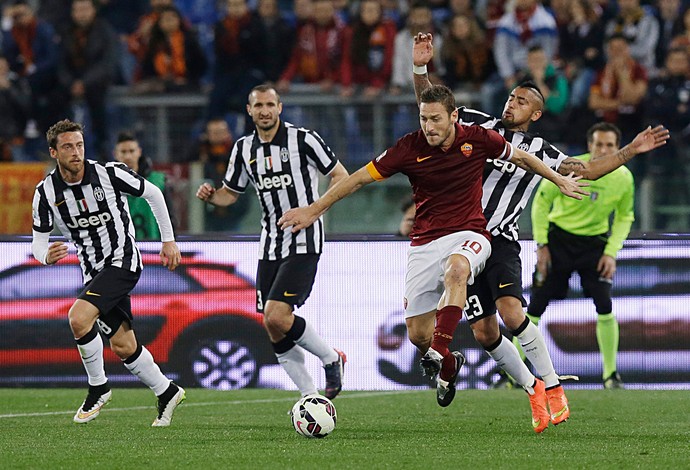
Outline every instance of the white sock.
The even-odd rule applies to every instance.
[[[302,396],[317,393],[317,389],[305,365],[305,358],[303,350],[299,346],[295,346],[284,353],[276,354],[278,361],[299,390]]]
[[[78,349],[85,369],[88,377],[88,382],[90,386],[96,386],[104,384],[108,381],[104,370],[103,349],[103,342],[101,337],[98,333],[88,344],[77,344]]]
[[[555,370],[544,340],[542,335],[537,326],[530,321],[526,329],[521,333],[517,337],[521,345],[526,358],[530,361],[537,373],[545,383],[547,388],[559,385],[559,380]]]
[[[323,340],[309,323],[306,323],[305,330],[301,337],[295,341],[295,343],[316,356],[322,361],[323,365],[330,364],[338,360],[338,353]]]
[[[511,341],[508,340],[505,336],[501,335],[501,343],[493,350],[487,352],[499,365],[502,369],[517,381],[517,383],[524,387],[531,387],[534,382],[535,378],[521,359],[518,351]]]
[[[171,380],[166,377],[161,371],[159,367],[155,362],[152,355],[143,345],[141,353],[133,362],[124,364],[132,374],[136,376],[158,396],[164,393],[170,385]]]

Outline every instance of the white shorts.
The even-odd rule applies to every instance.
[[[410,247],[408,253],[408,261],[405,285],[405,318],[421,315],[437,309],[438,304],[444,291],[444,280],[446,264],[449,257],[454,254],[463,255],[469,262],[471,270],[468,284],[472,284],[475,278],[482,270],[491,253],[491,245],[488,239],[479,233],[471,231],[463,231],[447,235],[424,245]]]

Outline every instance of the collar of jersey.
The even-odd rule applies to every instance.
[[[90,178],[92,170],[92,163],[88,160],[85,159],[84,164],[84,175],[80,183],[70,185],[65,182],[57,166],[54,171],[55,178],[54,179],[54,184],[58,187],[63,189],[79,185],[86,185],[90,183]]]

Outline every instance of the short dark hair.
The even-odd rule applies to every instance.
[[[70,121],[69,119],[64,119],[51,126],[46,133],[46,138],[49,145],[52,149],[57,149],[57,145],[58,135],[69,132],[79,132],[84,136],[84,130],[82,124]]]
[[[593,143],[593,136],[595,132],[613,132],[616,136],[616,145],[620,147],[621,139],[621,132],[619,128],[615,125],[611,123],[607,122],[600,122],[593,125],[588,129],[587,134],[587,140],[588,144]]]
[[[441,103],[450,116],[456,109],[455,97],[451,89],[444,85],[433,85],[430,87],[425,89],[420,95],[420,103]]]
[[[534,81],[530,80],[526,80],[517,84],[515,88],[520,88],[529,89],[535,92],[538,96],[541,102],[541,108],[543,109],[545,103],[545,99],[538,85]]]
[[[263,93],[272,90],[274,91],[277,97],[279,103],[281,102],[280,95],[273,85],[265,83],[256,86],[252,88],[248,96],[248,101],[252,93],[257,92]]]
[[[116,143],[118,144],[123,142],[127,142],[131,141],[138,142],[138,140],[135,136],[133,132],[129,131],[122,131],[118,134]]]

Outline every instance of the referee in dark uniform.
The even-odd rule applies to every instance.
[[[282,104],[275,89],[267,84],[253,88],[248,97],[247,111],[257,128],[253,133],[238,139],[232,149],[227,170],[222,187],[216,189],[207,183],[202,184],[197,191],[197,198],[217,206],[227,206],[236,202],[250,182],[254,185],[262,210],[262,228],[257,276],[257,311],[264,313],[264,323],[278,360],[303,396],[317,393],[317,389],[305,365],[303,349],[317,356],[323,363],[326,375],[325,396],[333,399],[341,390],[345,355],[329,346],[303,318],[294,314],[293,310],[304,304],[311,291],[324,241],[323,224],[321,220],[308,230],[295,234],[280,228],[277,222],[284,213],[291,208],[307,206],[318,199],[318,173],[331,177],[331,186],[349,175],[347,171],[316,132],[294,126],[281,120]]]

